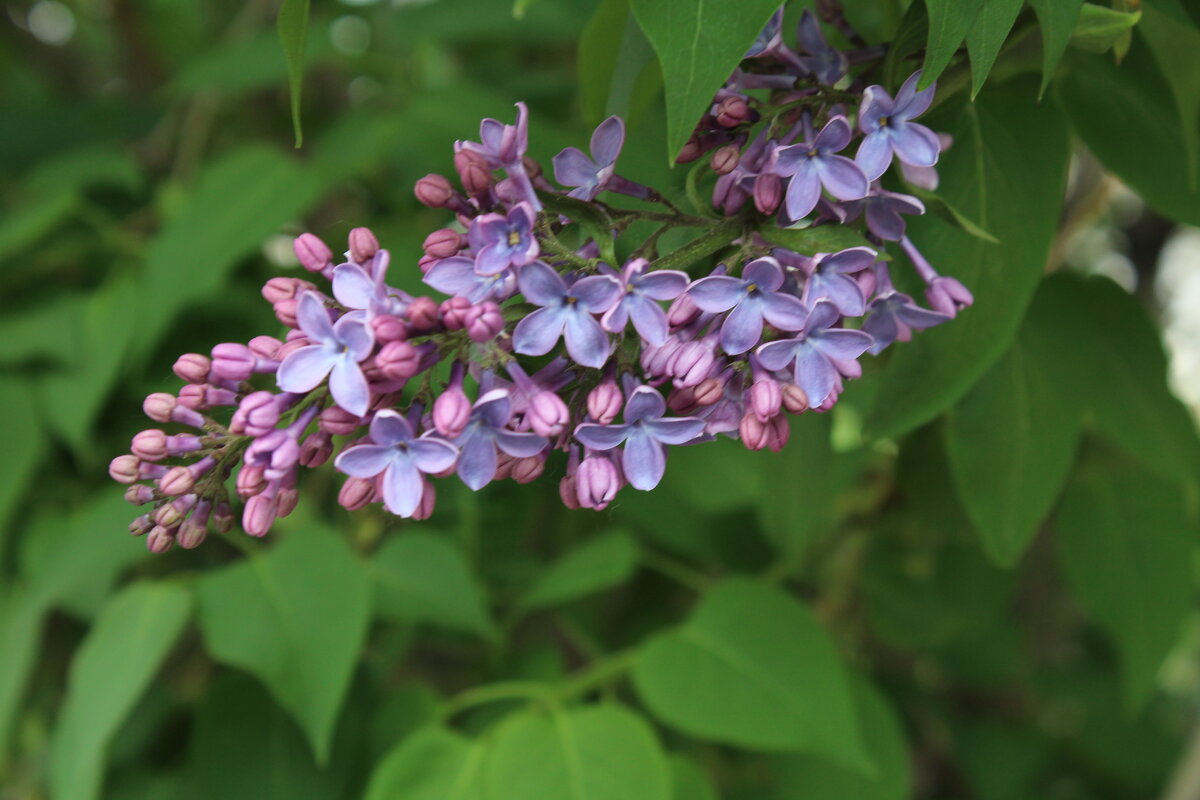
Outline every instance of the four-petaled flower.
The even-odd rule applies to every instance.
[[[402,517],[410,517],[419,506],[424,489],[423,473],[435,474],[449,469],[458,457],[458,451],[455,446],[428,433],[416,437],[408,421],[394,410],[381,410],[376,413],[369,427],[372,444],[360,444],[343,451],[334,462],[336,468],[353,477],[372,478],[383,473],[381,484],[384,503],[390,512]]]
[[[715,313],[730,311],[720,329],[720,344],[729,355],[741,354],[751,349],[761,338],[764,320],[780,330],[797,331],[803,327],[808,314],[805,305],[795,296],[779,291],[784,282],[784,274],[779,262],[771,257],[763,257],[747,263],[740,278],[717,275],[707,277],[694,282],[688,289],[688,294],[696,305],[704,311]]]
[[[873,337],[874,342],[869,349],[870,353],[877,354],[896,340],[907,341],[911,338],[911,329],[925,329],[947,321],[950,317],[944,314],[922,308],[909,296],[894,290],[878,296],[868,306],[869,314],[861,329]]]
[[[848,316],[861,316],[865,309],[865,301],[859,283],[846,276],[869,268],[876,259],[876,252],[866,247],[854,247],[832,254],[818,254],[814,259],[813,271],[806,285],[803,300],[810,307],[822,299],[827,299],[835,305],[841,314]]]
[[[506,215],[491,213],[482,215],[473,220],[468,231],[468,238],[475,255],[475,271],[484,276],[494,276],[513,266],[524,266],[537,258],[539,251],[538,241],[533,233],[536,214],[527,201],[516,204]]]
[[[815,77],[819,82],[828,86],[834,86],[848,71],[848,60],[843,52],[829,45],[821,31],[817,19],[810,11],[806,10],[802,15],[797,28],[797,38],[806,55],[799,56],[796,60]]]
[[[469,421],[461,434],[453,440],[460,450],[457,473],[466,485],[473,490],[478,490],[491,481],[496,473],[498,464],[496,447],[515,458],[535,456],[547,446],[547,440],[534,434],[511,431],[504,427],[511,421],[513,410],[509,391],[502,389],[495,389],[485,393],[474,403]]]
[[[601,327],[612,333],[621,333],[630,320],[641,337],[650,345],[659,346],[665,342],[668,334],[668,321],[665,313],[657,301],[673,301],[687,289],[689,279],[686,273],[673,270],[646,271],[648,263],[645,259],[637,258],[626,264],[619,278],[622,290],[618,300],[601,318]]]
[[[591,159],[576,147],[566,147],[552,159],[555,178],[562,185],[574,188],[567,194],[571,197],[589,201],[606,188],[614,175],[614,166],[623,145],[625,134],[624,123],[620,117],[611,116],[597,127],[590,140]]]
[[[467,149],[480,153],[487,161],[490,168],[523,168],[522,160],[528,144],[528,110],[525,103],[519,102],[515,104],[518,110],[515,125],[507,125],[491,118],[484,119],[480,126],[480,136],[481,142],[461,141],[456,142],[455,149]]]
[[[333,270],[332,287],[334,295],[340,304],[352,310],[347,316],[363,317],[369,319],[382,314],[401,316],[413,298],[402,291],[387,286],[384,282],[390,256],[386,250],[379,250],[370,263],[371,273],[359,265],[352,263],[341,264]]]
[[[918,167],[931,167],[937,162],[940,149],[938,137],[929,128],[911,121],[927,110],[933,99],[936,83],[919,92],[915,89],[921,73],[919,70],[907,79],[893,100],[881,86],[873,85],[864,90],[859,117],[859,127],[865,135],[855,157],[858,164],[872,181],[883,175],[891,163],[893,154],[903,163]]]
[[[367,412],[370,400],[370,390],[359,364],[370,355],[374,342],[370,328],[364,319],[345,315],[333,325],[318,294],[309,290],[301,296],[296,313],[299,327],[313,344],[299,349],[287,356],[279,366],[277,380],[278,387],[287,392],[305,393],[313,389],[329,375],[329,387],[335,402],[348,412],[360,416]]]
[[[867,227],[870,232],[881,239],[889,241],[899,241],[905,234],[906,224],[901,214],[918,215],[925,213],[925,206],[918,198],[908,195],[890,192],[876,187],[868,197],[847,204],[846,209],[849,220],[856,219],[860,213],[865,213]]]
[[[660,482],[665,470],[667,444],[679,445],[690,441],[704,433],[705,421],[693,417],[663,418],[667,404],[658,391],[648,386],[640,386],[630,394],[624,409],[624,425],[583,423],[576,428],[575,439],[593,450],[610,450],[624,443],[622,466],[626,478],[634,488],[645,491],[651,490]]]
[[[512,295],[517,281],[512,271],[502,271],[493,275],[482,275],[477,272],[475,261],[464,256],[454,256],[440,260],[429,269],[424,278],[425,283],[445,294],[464,298],[474,304],[490,299],[500,301]]]
[[[863,198],[869,190],[869,182],[858,164],[851,159],[836,154],[848,145],[852,136],[851,126],[843,116],[832,118],[812,141],[778,148],[775,153],[775,173],[791,178],[785,196],[785,207],[789,219],[797,220],[811,213],[819,201],[822,186],[835,198],[845,201]]]
[[[804,327],[796,338],[773,341],[763,345],[756,351],[760,362],[765,368],[775,371],[783,370],[794,362],[794,382],[804,391],[813,407],[819,406],[837,386],[840,374],[833,361],[844,361],[856,359],[872,345],[871,336],[861,331],[830,328],[840,317],[835,304],[822,299],[815,304]]]
[[[522,268],[518,281],[518,287],[528,301],[542,307],[528,315],[518,323],[513,332],[514,350],[523,355],[542,355],[549,352],[565,333],[566,348],[572,359],[584,366],[597,368],[603,366],[609,355],[610,343],[604,330],[592,315],[607,311],[618,298],[621,285],[612,276],[598,275],[579,279],[569,286],[554,269],[542,262],[534,262]]]

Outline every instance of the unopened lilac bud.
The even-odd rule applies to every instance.
[[[212,350],[212,373],[218,380],[243,381],[247,379],[253,374],[256,358],[247,346],[242,344],[228,342],[216,345]]]
[[[375,365],[381,374],[390,380],[406,380],[417,374],[420,369],[420,352],[413,345],[406,341],[392,341],[384,345],[375,357]]]
[[[279,301],[293,297],[305,290],[316,289],[310,282],[291,277],[278,276],[270,279],[263,285],[261,292],[265,300],[273,305]]]
[[[277,505],[276,516],[279,518],[285,518],[291,514],[299,503],[299,494],[295,488],[285,488],[279,490],[277,494]]]
[[[382,344],[389,342],[406,340],[408,336],[408,328],[404,321],[397,317],[389,314],[380,314],[371,319],[371,326],[376,342]]]
[[[131,441],[131,451],[133,455],[140,459],[148,461],[160,461],[168,456],[167,443],[167,435],[162,430],[154,429],[148,429],[135,434]]]
[[[488,168],[486,159],[480,154],[474,151],[464,149],[455,154],[454,163],[464,189],[469,195],[478,196],[488,191],[492,184],[492,174]]]
[[[439,308],[443,324],[448,331],[462,330],[466,325],[466,316],[473,306],[470,301],[463,297],[453,297],[444,301]]]
[[[296,256],[303,268],[311,272],[320,272],[332,263],[332,252],[328,246],[316,236],[310,233],[305,233],[294,239],[293,248]]]
[[[268,391],[258,391],[247,395],[241,402],[238,410],[241,415],[244,433],[253,436],[264,436],[276,428],[280,419],[282,409],[278,401],[279,397]]]
[[[624,399],[620,390],[615,381],[606,380],[594,388],[587,397],[587,406],[588,414],[599,423],[606,425],[612,423],[620,412]]]
[[[496,337],[504,328],[504,319],[498,304],[492,301],[486,301],[470,308],[463,316],[464,326],[471,340],[478,343],[490,341]]]
[[[712,369],[715,359],[712,348],[701,342],[696,341],[687,343],[681,347],[668,366],[677,387],[695,386],[708,377]]]
[[[178,496],[192,491],[195,483],[195,479],[188,467],[178,466],[170,469],[158,482],[159,491],[168,496]]]
[[[676,163],[681,164],[693,162],[700,158],[704,152],[703,146],[700,139],[697,135],[693,134],[687,141],[676,158]]]
[[[461,434],[469,421],[471,410],[471,402],[461,387],[453,384],[438,396],[433,405],[432,414],[435,429],[446,438],[454,438]]]
[[[798,414],[808,409],[809,405],[807,396],[802,388],[795,384],[791,383],[783,383],[781,389],[783,407],[791,414]]]
[[[155,499],[154,491],[149,487],[143,484],[135,484],[128,487],[124,494],[125,500],[132,505],[139,506],[144,505]]]
[[[737,166],[741,157],[740,149],[737,144],[728,144],[716,150],[711,157],[710,163],[713,171],[720,175],[725,175],[733,171]]]
[[[301,444],[300,448],[299,463],[307,468],[316,468],[326,463],[332,454],[333,447],[331,440],[331,435],[323,431],[319,431],[308,436]]]
[[[175,539],[175,529],[164,527],[160,525],[155,525],[147,535],[146,544],[148,550],[153,553],[158,554],[164,553],[173,546]]]
[[[677,328],[685,326],[696,320],[702,312],[689,295],[685,293],[674,300],[668,310],[667,315],[668,322],[671,327]]]
[[[148,417],[157,422],[166,423],[172,421],[172,414],[177,404],[177,398],[170,394],[161,392],[148,395],[143,404],[143,411]]]
[[[668,396],[667,400],[667,404],[670,409],[680,415],[689,415],[699,407],[695,400],[695,394],[694,387],[674,389]]]
[[[543,474],[545,467],[545,459],[539,456],[531,456],[514,459],[511,468],[511,476],[518,484],[527,484],[536,480]]]
[[[182,522],[176,534],[176,541],[183,549],[193,549],[199,546],[205,539],[208,531],[206,522],[190,517]]]
[[[549,438],[557,437],[562,433],[570,419],[570,413],[565,403],[558,395],[551,391],[539,391],[531,398],[526,413],[526,418],[533,430],[537,435]]]
[[[419,503],[411,517],[414,520],[422,520],[429,519],[433,514],[436,504],[436,490],[434,484],[427,479],[422,478],[423,492]]]
[[[318,417],[319,429],[332,435],[350,435],[357,431],[361,426],[362,421],[360,417],[336,405],[323,410]]]
[[[165,527],[176,527],[197,501],[195,495],[187,495],[175,499],[160,506],[153,516],[156,524]]]
[[[442,175],[434,174],[429,174],[418,180],[415,185],[414,192],[417,200],[425,206],[433,208],[444,208],[450,205],[455,194],[454,190],[449,180]]]
[[[781,384],[772,378],[764,377],[754,382],[749,391],[749,407],[759,421],[765,423],[770,419],[778,415],[783,401]]]
[[[232,508],[227,502],[221,502],[216,505],[212,514],[211,520],[214,530],[220,533],[227,533],[232,530],[235,522],[235,516]]]
[[[273,304],[273,310],[277,320],[282,324],[288,327],[297,328],[297,317],[298,299],[294,297],[285,299]]]
[[[621,486],[621,479],[614,464],[609,458],[602,456],[590,456],[582,460],[575,476],[575,485],[579,506],[599,511],[607,507],[616,495]]]
[[[236,492],[243,498],[249,498],[262,492],[266,486],[266,481],[264,475],[264,468],[260,466],[244,465],[238,471],[236,482]]]
[[[559,496],[565,507],[572,510],[576,510],[582,507],[580,504],[578,497],[576,475],[570,474],[561,479],[559,483]]]
[[[295,351],[307,346],[312,343],[302,337],[298,338],[289,337],[287,341],[282,344],[276,353],[276,360],[282,362],[288,356]]]
[[[109,475],[115,481],[122,484],[129,485],[136,483],[140,477],[140,461],[136,455],[123,455],[110,460]]]
[[[721,399],[724,394],[726,381],[720,377],[709,377],[702,381],[693,388],[693,395],[697,406],[704,407],[713,405]]]
[[[178,416],[179,406],[198,411],[210,408],[214,406],[227,406],[234,405],[238,402],[237,393],[227,389],[219,388],[204,384],[190,384],[181,388],[174,414]]]
[[[501,481],[506,480],[512,477],[512,471],[514,463],[516,459],[512,456],[502,451],[498,454],[497,461],[497,469],[492,480]]]
[[[762,173],[755,177],[753,188],[753,196],[756,209],[762,214],[772,214],[778,209],[783,195],[781,178],[773,173]]]
[[[445,228],[431,232],[424,240],[423,247],[425,254],[435,258],[448,258],[456,255],[463,246],[463,237],[453,229]]]
[[[716,122],[723,127],[730,128],[735,127],[745,122],[751,115],[750,107],[742,97],[727,97],[718,106],[716,110]]]
[[[144,536],[155,526],[149,514],[144,514],[133,520],[128,527],[129,532],[134,536]]]
[[[173,367],[174,373],[182,380],[191,384],[201,384],[206,382],[211,366],[210,358],[200,354],[188,353],[180,356],[176,361]]]
[[[660,376],[667,375],[669,371],[669,365],[682,345],[679,339],[670,336],[662,345],[644,347],[640,360],[643,369],[647,376]]]
[[[414,299],[408,306],[407,315],[410,323],[416,331],[427,331],[432,329],[440,323],[439,305],[434,299],[427,296],[421,296]]]
[[[380,248],[378,240],[372,231],[365,227],[356,227],[349,232],[348,241],[350,256],[353,261],[360,264],[366,264],[373,258]]]
[[[422,274],[426,274],[435,265],[442,260],[425,254],[418,259],[418,266]]]
[[[375,494],[375,483],[373,479],[351,477],[346,480],[338,494],[338,503],[348,510],[353,511],[361,509],[373,501]]]
[[[539,162],[527,155],[522,156],[522,164],[526,172],[530,179],[535,180],[543,176],[543,169]]]
[[[243,528],[247,534],[257,537],[262,537],[268,532],[276,519],[277,505],[276,496],[264,493],[250,498],[247,502],[243,512]]]

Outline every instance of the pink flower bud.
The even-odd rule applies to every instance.
[[[361,426],[361,418],[336,405],[323,410],[318,417],[319,429],[331,435],[349,435],[355,433]]]
[[[704,150],[701,142],[698,136],[693,134],[687,141],[682,149],[676,159],[676,164],[681,164],[693,162],[700,158],[703,154]]]
[[[710,377],[699,383],[694,389],[694,396],[697,406],[704,407],[713,405],[721,399],[724,393],[726,381],[719,377]]]
[[[161,505],[152,516],[157,525],[165,527],[177,527],[186,515],[190,511],[196,500],[195,495],[189,495],[184,497],[180,497],[168,503]]]
[[[725,175],[733,171],[740,161],[741,155],[740,149],[737,144],[730,144],[717,149],[713,154],[710,161],[712,169],[719,175]]]
[[[573,473],[562,478],[559,483],[559,496],[565,507],[572,510],[578,510],[581,506],[578,498],[576,477]]]
[[[439,324],[440,319],[438,302],[427,296],[421,296],[414,299],[410,304],[407,310],[408,319],[413,328],[418,331],[429,331]]]
[[[236,492],[243,498],[249,498],[262,492],[266,486],[266,481],[264,475],[264,467],[248,465],[243,465],[238,472],[236,480]]]
[[[162,423],[170,422],[177,403],[176,397],[170,394],[161,392],[148,395],[143,404],[143,411],[150,419]]]
[[[207,536],[207,523],[190,517],[181,524],[176,535],[176,541],[183,549],[193,549],[199,546]]]
[[[464,297],[454,297],[443,301],[440,307],[441,320],[448,331],[462,330],[466,325],[466,314],[474,306]]]
[[[431,268],[441,260],[426,254],[418,258],[418,266],[422,274],[427,274]]]
[[[283,343],[278,339],[274,337],[263,335],[252,338],[248,343],[249,350],[260,358],[270,360],[277,360],[276,355]]]
[[[779,176],[773,173],[763,173],[756,176],[753,186],[753,195],[756,208],[761,214],[773,214],[779,207],[782,197],[782,182]]]
[[[311,272],[320,272],[332,262],[332,252],[329,247],[316,236],[310,233],[305,233],[294,239],[293,248],[296,256],[303,268]]]
[[[645,347],[640,358],[643,369],[647,376],[652,377],[668,375],[669,365],[682,345],[681,341],[675,337],[670,337],[662,345]]]
[[[677,328],[685,326],[697,319],[702,312],[687,293],[679,296],[670,306],[667,313],[668,322],[671,327]]]
[[[749,391],[749,407],[759,421],[764,423],[779,414],[783,398],[781,384],[773,378],[765,377],[754,382]]]
[[[246,396],[241,402],[238,410],[241,416],[243,429],[246,434],[253,436],[263,436],[275,429],[279,422],[281,414],[281,409],[277,396],[268,391],[257,391]]]
[[[715,359],[712,348],[701,342],[691,342],[681,347],[668,366],[677,387],[695,386],[708,377],[712,369]]]
[[[169,469],[163,477],[159,480],[158,487],[161,493],[168,496],[178,496],[192,492],[196,479],[189,467],[178,466]]]
[[[264,493],[250,498],[247,502],[243,512],[243,528],[247,534],[257,537],[262,537],[269,531],[275,520],[278,506],[276,495]]]
[[[593,455],[584,458],[579,467],[575,477],[577,497],[579,506],[599,511],[607,507],[621,487],[621,479],[613,462],[608,457]]]
[[[380,249],[378,240],[371,230],[365,227],[356,227],[349,232],[348,241],[351,259],[358,264],[364,264],[370,261]]]
[[[791,414],[798,414],[808,409],[809,405],[807,396],[802,388],[792,383],[784,383],[781,388],[782,402],[784,408]]]
[[[326,463],[332,454],[333,449],[330,434],[323,431],[319,431],[308,436],[301,444],[300,448],[299,463],[307,468],[316,468]]]
[[[308,340],[302,337],[296,338],[289,337],[288,341],[282,344],[276,353],[276,360],[281,362],[285,359],[292,353],[311,344]]]
[[[154,554],[160,554],[165,552],[173,546],[175,538],[175,529],[167,528],[160,525],[155,525],[149,532],[147,536],[146,543],[147,549]]]
[[[436,490],[434,484],[427,479],[422,478],[423,491],[420,502],[411,517],[414,520],[424,520],[430,518],[433,514],[436,503]]]
[[[383,376],[391,380],[406,380],[417,374],[420,368],[420,352],[413,345],[406,341],[392,341],[384,345],[375,357],[375,366]]]
[[[371,321],[371,325],[375,340],[379,344],[395,341],[401,341],[408,338],[408,329],[405,323],[399,318],[389,314],[381,314],[374,317]]]
[[[515,458],[502,451],[498,454],[497,461],[497,470],[492,479],[498,481],[506,480],[512,477],[512,470]]]
[[[527,174],[531,180],[535,180],[543,176],[543,169],[539,162],[527,155],[522,156],[522,164]]]
[[[293,328],[297,327],[297,315],[298,299],[293,297],[282,300],[273,305],[273,311],[278,321],[285,326]]]
[[[124,499],[132,505],[139,506],[144,505],[155,499],[153,490],[149,487],[142,484],[135,484],[129,486],[124,495]]]
[[[674,389],[668,396],[667,400],[667,404],[670,409],[678,414],[685,415],[689,415],[699,407],[695,400],[695,391],[694,387]]]
[[[147,534],[155,525],[148,514],[143,514],[132,521],[128,527],[130,534],[134,536],[142,536]]]
[[[279,490],[277,494],[277,509],[276,514],[278,518],[285,518],[291,514],[299,503],[299,494],[295,488],[285,488]]]
[[[624,399],[620,390],[615,381],[606,380],[594,388],[587,397],[587,410],[589,415],[600,424],[607,425],[614,421],[621,409]]]
[[[445,258],[455,256],[463,245],[463,240],[460,234],[449,228],[432,231],[424,240],[423,247],[425,254],[435,258]]]
[[[452,384],[439,395],[433,404],[432,417],[435,429],[446,438],[454,438],[461,434],[469,421],[471,412],[471,401],[459,385]]]
[[[168,456],[167,443],[167,436],[162,430],[154,429],[150,429],[139,432],[131,439],[131,451],[134,456],[145,461],[160,461]]]
[[[454,157],[454,163],[464,189],[469,195],[478,196],[488,191],[492,184],[492,175],[483,156],[475,151],[463,149],[456,153]]]
[[[136,455],[123,455],[110,460],[109,475],[116,482],[127,485],[136,483],[140,479],[139,460]]]
[[[723,127],[730,128],[735,127],[745,122],[751,115],[750,107],[742,97],[726,97],[718,106],[716,110],[716,122]]]
[[[570,413],[564,401],[553,392],[546,390],[536,392],[530,400],[526,413],[526,418],[533,430],[537,435],[549,438],[557,437],[562,433],[570,419]]]
[[[953,278],[945,276],[939,276],[930,281],[926,293],[926,297],[932,309],[953,318],[963,308],[972,305],[974,301],[972,293],[960,282]]]
[[[511,476],[518,484],[527,484],[536,480],[543,474],[545,467],[545,459],[539,456],[532,456],[514,459],[511,466]]]
[[[235,521],[235,517],[231,506],[225,502],[217,503],[212,515],[211,520],[214,530],[220,533],[227,533],[232,530]]]
[[[315,284],[292,277],[277,276],[270,279],[263,286],[261,293],[265,300],[273,305],[279,301],[297,296],[301,291],[316,289]]]
[[[188,353],[180,356],[176,361],[173,367],[174,373],[181,379],[190,384],[202,384],[206,382],[211,368],[211,360],[202,354]]]
[[[494,301],[486,301],[472,307],[463,315],[464,326],[471,340],[480,343],[492,340],[504,329],[504,319],[499,307]]]
[[[448,179],[441,175],[435,174],[429,174],[418,180],[415,185],[414,192],[417,200],[422,204],[431,208],[444,208],[450,205],[455,194],[454,190]]]
[[[374,479],[351,477],[346,480],[338,494],[338,503],[348,510],[353,511],[358,510],[373,502],[375,495],[375,483]]]
[[[247,380],[253,373],[257,359],[246,345],[228,342],[219,344],[212,349],[212,375],[219,380],[238,381]]]

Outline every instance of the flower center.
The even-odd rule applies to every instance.
[[[521,237],[519,233],[515,231],[510,231],[508,235],[508,245],[514,247],[518,245],[521,241]]]
[[[577,302],[577,298],[573,296],[567,296],[564,301],[566,305],[571,306],[575,305]]]
[[[807,151],[806,155],[810,158],[814,158],[818,156],[819,152],[817,148],[813,147]]]
[[[878,122],[880,128],[885,128],[889,127],[891,122],[890,117],[886,116],[879,117],[879,124]]]
[[[749,283],[746,288],[748,293],[755,293],[758,289],[757,283]]]

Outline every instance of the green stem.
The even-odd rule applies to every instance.
[[[712,579],[706,574],[679,560],[658,552],[642,549],[639,555],[639,563],[646,568],[659,573],[697,592],[702,593],[708,589]]]
[[[729,245],[745,233],[747,218],[744,214],[739,214],[720,222],[684,246],[654,261],[651,266],[655,269],[675,269],[684,270],[697,261],[716,252]]]
[[[527,681],[513,681],[485,685],[468,689],[450,698],[441,710],[442,719],[448,719],[472,707],[498,702],[518,700],[553,702],[554,698],[553,690],[545,684]]]
[[[552,700],[564,703],[597,688],[607,685],[621,678],[631,668],[638,654],[637,648],[619,651],[596,662],[565,683],[554,692]]]

